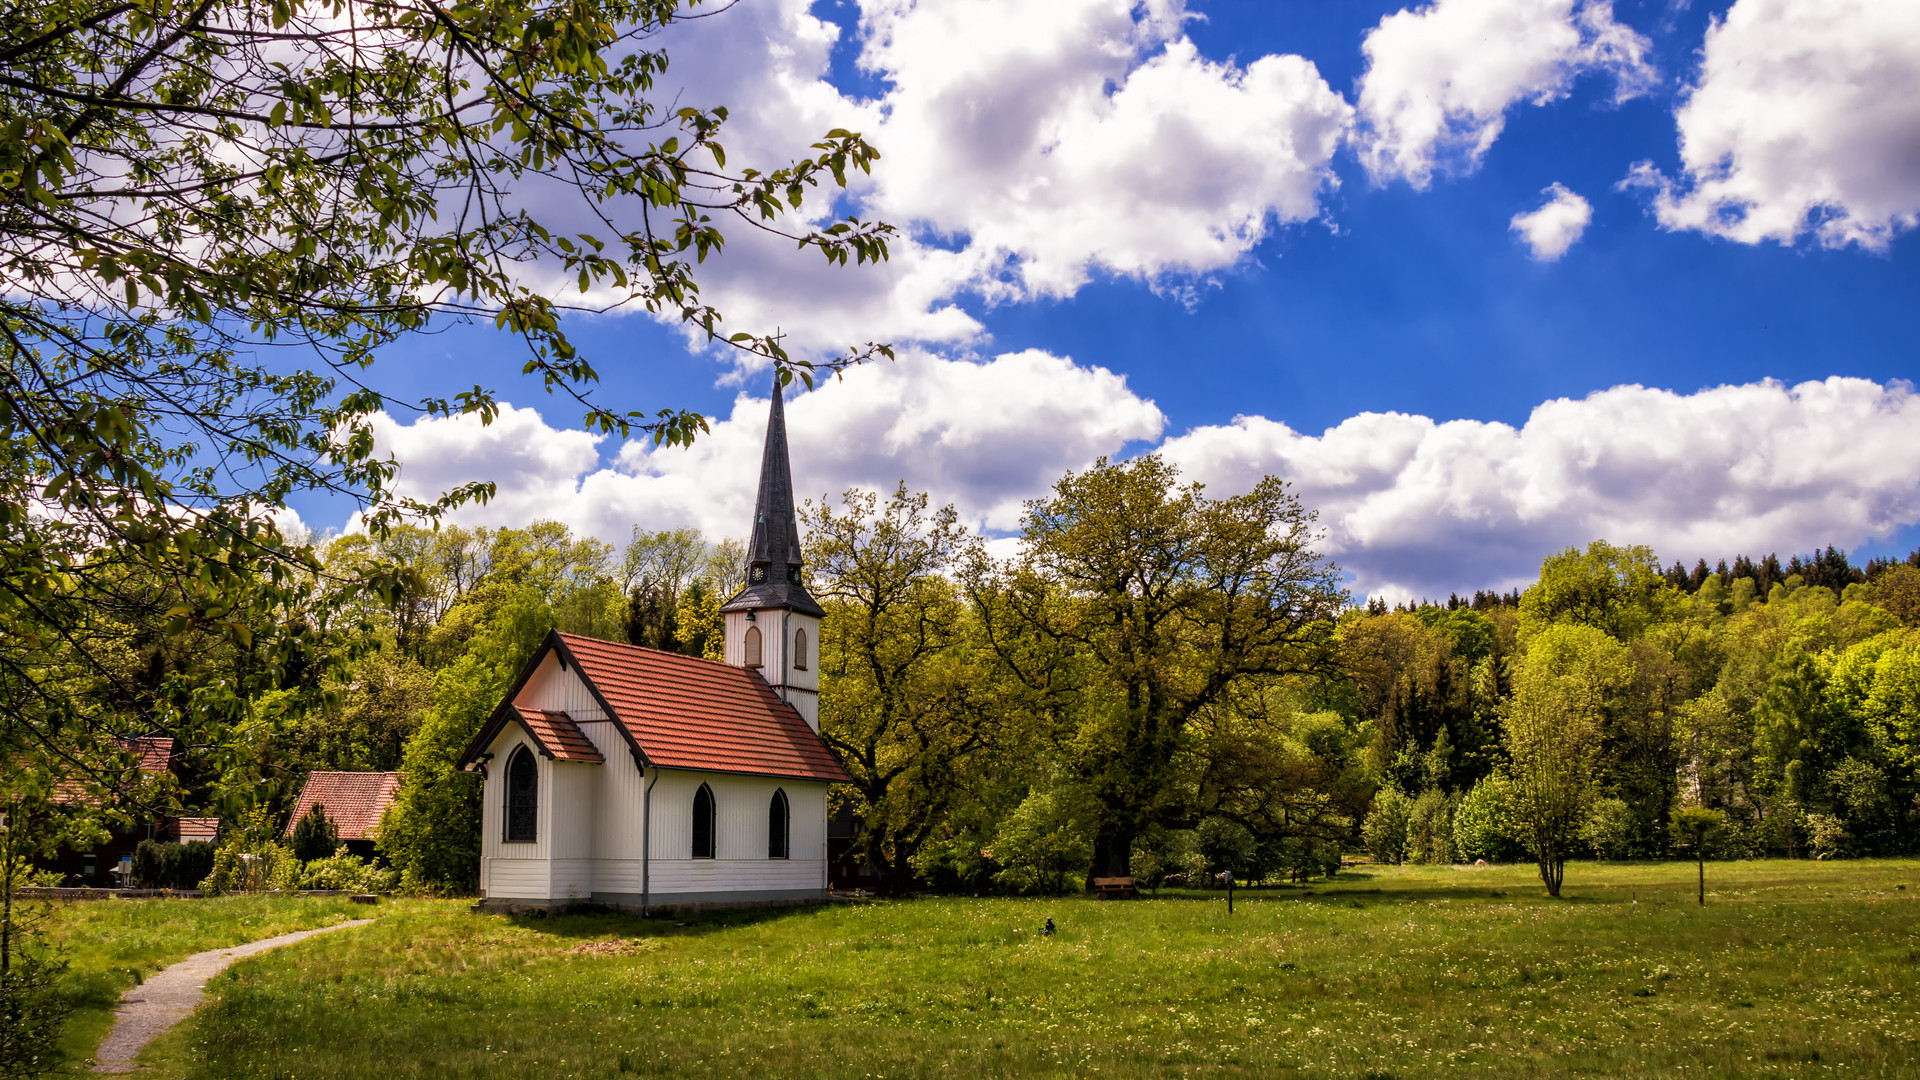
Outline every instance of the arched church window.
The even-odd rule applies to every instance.
[[[692,841],[692,858],[715,858],[715,801],[710,787],[703,782],[695,794],[693,806]]]
[[[762,639],[759,629],[754,626],[749,626],[746,632],[744,644],[745,650],[745,667],[756,668],[762,666]]]
[[[505,843],[532,843],[537,841],[537,763],[529,749],[523,744],[513,754],[506,771]]]
[[[783,790],[777,789],[770,802],[769,815],[769,859],[785,859],[789,857],[789,835],[790,809],[788,799]]]
[[[794,669],[799,670],[807,670],[808,664],[808,637],[805,629],[801,628],[796,631],[794,643]]]

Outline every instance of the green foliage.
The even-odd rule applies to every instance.
[[[37,846],[30,817],[22,816],[23,800],[8,800],[6,817],[0,820],[0,1078],[35,1077],[50,1072],[61,1063],[58,1041],[72,1007],[59,986],[68,964],[47,940],[45,931],[52,912],[49,904],[30,905],[19,899],[18,890],[36,883],[28,858]]]
[[[1579,830],[1579,837],[1598,858],[1605,860],[1619,860],[1630,856],[1634,845],[1637,823],[1631,807],[1619,798],[1601,798],[1594,802]]]
[[[1588,626],[1622,640],[1638,635],[1660,617],[1671,598],[1652,550],[1644,546],[1619,547],[1598,539],[1584,550],[1569,548],[1544,560],[1539,581],[1523,594],[1520,608],[1523,627],[1531,634],[1552,625]]]
[[[341,890],[357,893],[382,893],[392,891],[398,880],[397,872],[378,867],[350,853],[343,846],[330,855],[303,862],[299,874],[299,887],[303,889],[324,890]]]
[[[328,857],[339,845],[338,831],[321,804],[315,803],[299,816],[292,831],[290,846],[294,856],[303,862]]]
[[[837,511],[829,502],[807,503],[801,509],[813,570],[813,591],[825,611],[817,662],[822,673],[821,736],[854,778],[843,797],[864,823],[863,854],[885,891],[904,891],[913,881],[920,852],[940,830],[951,828],[953,809],[969,794],[955,780],[972,772],[1004,718],[989,681],[966,646],[973,626],[951,574],[974,544],[952,505],[930,512],[928,497],[900,486],[883,501],[876,493],[851,490],[842,495]],[[1003,863],[1002,884],[1025,891],[1049,887],[1051,870],[1034,870],[1033,855]],[[1039,840],[1011,841],[1020,851]],[[1016,835],[1036,836],[1024,825]],[[1010,841],[995,838],[996,851]]]
[[[1852,840],[1843,821],[1838,816],[1822,813],[1808,813],[1806,817],[1806,825],[1809,836],[1809,851],[1817,859],[1824,860],[1847,857],[1853,853]]]
[[[1025,894],[1054,895],[1078,888],[1092,854],[1092,840],[1100,808],[1083,793],[1059,788],[1032,791],[1001,825],[993,841],[991,856],[999,868],[993,876],[996,884],[1010,891]]]
[[[1004,568],[973,561],[966,580],[1003,679],[1010,679],[1050,723],[1063,770],[1103,808],[1094,840],[1094,874],[1128,877],[1135,838],[1150,826],[1185,819],[1188,791],[1180,771],[1196,717],[1242,695],[1330,668],[1335,616],[1346,600],[1336,568],[1314,549],[1313,516],[1279,479],[1268,477],[1244,495],[1215,500],[1178,479],[1177,470],[1155,454],[1119,463],[1101,462],[1058,481],[1049,497],[1030,502],[1023,520],[1023,551]]]
[[[1419,864],[1449,864],[1455,861],[1454,834],[1454,819],[1456,799],[1432,787],[1414,800],[1408,811],[1405,846],[1407,861]]]
[[[1454,839],[1456,851],[1463,860],[1486,860],[1497,863],[1510,861],[1522,853],[1515,838],[1516,828],[1511,816],[1511,782],[1503,771],[1496,771],[1483,778],[1462,799],[1454,815]]]
[[[1517,838],[1536,859],[1549,893],[1558,897],[1567,859],[1572,853],[1594,795],[1594,775],[1605,716],[1632,677],[1629,650],[1602,631],[1589,625],[1575,623],[1545,627],[1534,636],[1515,682],[1506,725],[1506,747],[1511,764],[1511,812]]]
[[[1387,787],[1379,791],[1361,829],[1361,839],[1366,849],[1375,861],[1387,864],[1398,864],[1407,857],[1408,829],[1413,802],[1395,788]]]
[[[1695,804],[1682,807],[1673,814],[1670,827],[1677,849],[1700,860],[1712,855],[1727,823],[1723,812]]]
[[[212,872],[216,851],[215,845],[205,841],[191,841],[183,843],[166,843],[144,840],[137,845],[134,855],[134,880],[142,888],[194,889]]]

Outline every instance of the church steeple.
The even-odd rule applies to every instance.
[[[818,617],[825,614],[802,584],[803,557],[796,522],[782,388],[776,371],[750,540],[748,544],[745,588],[721,608],[723,612],[786,609]]]

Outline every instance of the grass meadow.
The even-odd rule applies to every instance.
[[[1570,865],[1565,899],[1547,899],[1532,868],[1367,868],[1303,887],[1239,890],[1231,917],[1220,893],[1170,893],[1140,902],[942,898],[647,920],[603,914],[527,919],[472,915],[463,902],[401,901],[381,905],[378,922],[244,961],[210,984],[207,1006],[145,1053],[157,1077],[312,1079],[341,1077],[660,1078],[1182,1077],[1861,1076],[1920,1076],[1920,863],[1909,861],[1712,863],[1705,909],[1695,906],[1692,864]],[[369,912],[329,902],[245,899],[74,904],[61,915],[78,977],[103,994],[177,955]],[[1037,932],[1050,914],[1060,929],[1050,940]]]

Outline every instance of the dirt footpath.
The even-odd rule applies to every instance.
[[[324,933],[372,923],[370,918],[260,940],[230,948],[197,953],[160,971],[122,996],[113,1028],[95,1054],[93,1072],[122,1073],[136,1071],[135,1057],[147,1043],[190,1014],[203,1000],[205,983],[237,960]]]

